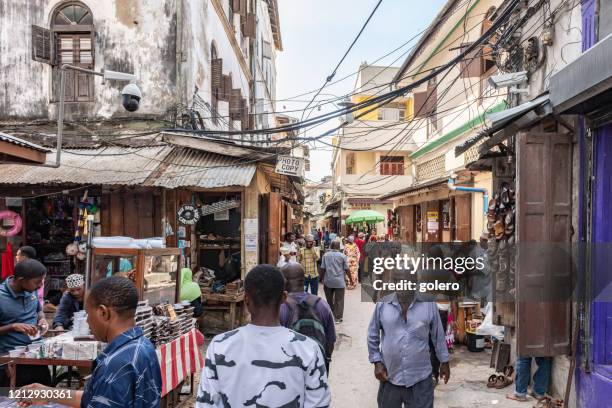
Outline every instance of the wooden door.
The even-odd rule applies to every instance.
[[[570,135],[553,133],[525,133],[518,135],[517,148],[517,240],[518,244],[516,281],[517,289],[517,354],[523,356],[551,356],[569,353],[570,340],[570,322],[571,260],[570,256],[572,191],[572,144]]]
[[[407,206],[402,206],[397,208],[397,211],[400,224],[400,232],[399,239],[408,243],[414,243],[416,239],[415,222],[415,212],[414,210],[415,206],[411,205]]]
[[[281,229],[281,215],[282,205],[281,198],[279,193],[273,192],[269,193],[268,214],[268,232],[267,230],[268,242],[267,250],[268,258],[268,262],[275,265],[277,263],[280,253]]]
[[[273,263],[273,259],[269,259],[268,255],[269,225],[269,203],[270,199],[269,194],[261,194],[259,197],[259,264]]]
[[[468,242],[471,238],[471,194],[462,194],[454,197],[455,209],[455,225],[456,229],[455,234],[455,239],[464,242]]]

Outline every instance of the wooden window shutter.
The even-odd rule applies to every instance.
[[[229,101],[229,96],[231,92],[232,86],[231,77],[228,75],[222,75],[222,81],[220,90],[219,95],[219,100],[225,101]]]
[[[222,86],[222,59],[218,58],[211,60],[211,75],[212,87],[213,91],[215,90],[219,91]]]
[[[232,12],[234,13],[238,13],[240,12],[240,8],[241,0],[230,0],[231,2]]]
[[[243,34],[247,37],[254,39],[256,35],[256,18],[255,14],[251,13],[246,14],[246,19]]]
[[[428,114],[426,106],[427,92],[414,92],[414,117],[418,118],[427,116]]]
[[[49,64],[53,63],[52,62],[51,47],[51,31],[47,29],[34,25],[32,25],[32,59],[41,62]]]
[[[75,101],[82,102],[89,101],[93,100],[93,82],[94,76],[76,71],[75,74]]]
[[[232,89],[230,94],[229,107],[229,112],[231,120],[238,120],[240,117],[240,107],[242,98],[240,89]]]
[[[427,92],[427,96],[425,104],[426,112],[429,116],[437,111],[437,86],[434,80],[433,82],[430,81]]]
[[[270,42],[264,41],[263,42],[263,50],[262,52],[263,58],[271,59],[272,57],[272,46]]]
[[[247,100],[243,98],[241,101],[241,108],[240,119],[242,123],[242,128],[245,129],[248,127],[248,111]]]
[[[517,229],[516,312],[517,354],[528,356],[552,356],[566,354],[570,351],[570,334],[572,275],[571,258],[572,212],[572,143],[570,134],[529,132],[519,134],[517,142]]]
[[[238,13],[242,15],[242,16],[246,16],[246,15],[248,11],[248,6],[247,0],[239,0],[239,5],[240,7]]]
[[[467,78],[480,77],[481,73],[481,57],[482,49],[478,47],[465,56],[460,62],[460,72],[461,78]],[[468,46],[468,44],[465,44],[461,47]]]

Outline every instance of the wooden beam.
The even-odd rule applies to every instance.
[[[43,164],[46,160],[46,153],[37,150],[22,146],[17,145],[4,141],[0,141],[0,153],[26,160]]]

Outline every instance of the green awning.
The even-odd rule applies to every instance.
[[[372,210],[360,210],[351,214],[345,221],[346,224],[352,224],[366,222],[379,222],[385,220],[385,216],[376,211]]]

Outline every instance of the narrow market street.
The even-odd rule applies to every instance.
[[[344,322],[336,326],[338,338],[330,371],[330,381],[332,392],[332,407],[337,408],[377,408],[376,399],[378,388],[378,383],[373,374],[373,367],[368,361],[366,340],[368,324],[374,307],[373,303],[362,302],[359,290],[346,291]],[[490,350],[480,353],[471,353],[461,345],[451,357],[451,378],[448,384],[439,384],[435,392],[435,408],[472,408],[489,407],[510,408],[531,406],[534,402],[522,403],[506,399],[505,395],[513,390],[513,385],[501,390],[486,387],[486,380],[493,370],[489,368],[491,354]]]
[[[0,0],[0,408],[41,407],[174,408],[612,408],[612,147],[612,0],[306,0],[37,0]]]

